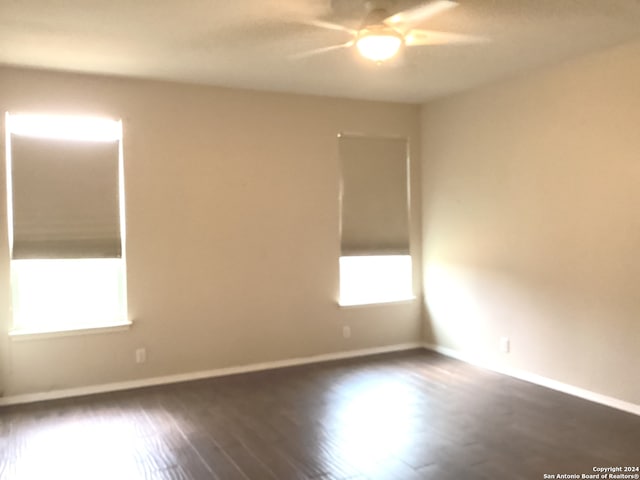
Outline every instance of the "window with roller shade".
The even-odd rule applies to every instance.
[[[121,122],[87,117],[19,115],[6,114],[6,139],[8,211],[11,263],[13,333],[50,332],[126,324],[126,270],[124,256],[124,206],[122,173]]]
[[[412,272],[409,238],[408,163],[406,139],[362,136],[340,134],[339,139],[339,151],[341,167],[341,220],[340,293],[339,303],[343,306],[392,302],[413,299]]]

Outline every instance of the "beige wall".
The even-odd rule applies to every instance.
[[[89,113],[123,118],[127,213],[129,310],[135,326],[128,332],[10,342],[2,334],[4,385],[6,395],[98,384],[341,351],[421,341],[420,303],[341,309],[337,307],[339,238],[338,199],[339,171],[337,135],[338,131],[410,136],[415,169],[419,163],[419,108],[414,106],[272,94],[172,84],[58,74],[0,68],[0,110]],[[5,220],[0,227],[0,318],[4,330],[8,329],[8,268]],[[419,212],[415,210],[412,232],[419,292]],[[134,364],[134,348],[147,347],[148,363]],[[352,339],[342,339],[342,325],[351,325]],[[414,202],[417,207],[420,177],[414,176]],[[0,196],[4,217],[4,193]]]
[[[512,80],[425,105],[422,111],[424,273],[428,340],[503,367],[520,369],[640,405],[639,362],[640,316],[640,43],[619,47]],[[511,337],[512,353],[505,355],[498,352],[499,336]]]

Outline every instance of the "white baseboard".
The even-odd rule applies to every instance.
[[[538,385],[610,407],[640,416],[640,405],[625,401],[578,387],[561,382],[539,375],[522,370],[504,367],[490,363],[461,352],[441,346],[429,344],[423,344],[424,348],[461,361],[503,374]]]
[[[416,348],[423,348],[490,370],[604,405],[640,416],[640,405],[628,402],[567,384],[532,373],[491,364],[461,352],[441,346],[413,342],[387,346],[339,352],[231,367],[157,377],[121,382],[11,396],[0,397],[0,406],[7,406],[111,392],[197,380],[236,374],[253,372],[314,363],[408,350]]]
[[[314,363],[372,355],[407,350],[425,347],[421,342],[408,343],[325,354],[238,366],[187,373],[105,384],[10,396],[0,398],[0,406],[6,406],[73,397],[125,390],[211,378],[235,374],[253,372]]]

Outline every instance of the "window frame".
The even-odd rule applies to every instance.
[[[362,307],[387,304],[393,304],[411,302],[418,298],[415,292],[416,286],[414,275],[414,257],[412,253],[411,230],[412,221],[411,196],[411,160],[410,137],[402,135],[391,135],[342,132],[337,134],[338,144],[338,152],[340,152],[339,142],[343,137],[361,139],[370,138],[376,140],[404,141],[405,147],[405,166],[407,231],[407,252],[382,252],[374,253],[365,251],[353,254],[344,254],[342,245],[344,181],[342,170],[342,165],[340,167],[339,196],[339,233],[340,251],[338,269],[338,286],[337,303],[340,308]],[[351,294],[344,298],[343,291],[345,278],[344,265],[356,257],[386,257],[387,261],[393,257],[398,258],[397,267],[405,258],[409,258],[409,267],[404,274],[408,276],[404,279],[408,284],[405,291],[394,297],[382,297],[359,301],[351,300],[359,296],[355,294]],[[384,272],[373,272],[374,275],[380,274],[380,286],[384,287]],[[370,269],[375,261],[364,268]],[[338,160],[341,164],[343,160],[339,154]],[[349,271],[348,276],[353,275]],[[362,299],[366,295],[361,295]]]
[[[10,283],[10,296],[11,308],[9,336],[15,340],[128,330],[132,323],[128,314],[128,301],[126,245],[125,189],[123,147],[123,123],[121,119],[115,120],[103,117],[64,114],[58,115],[5,112],[5,152],[6,204]],[[117,141],[117,169],[118,217],[120,232],[120,257],[67,259],[62,258],[24,259],[13,258],[14,220],[13,195],[12,154],[11,135],[18,135],[40,139],[47,138],[55,138],[71,142],[78,141]],[[28,321],[16,321],[14,306],[16,292],[15,275],[18,268],[15,262],[36,261],[44,261],[51,260],[61,263],[68,261],[76,262],[102,260],[112,261],[113,268],[116,273],[110,281],[117,282],[113,287],[117,290],[117,299],[112,299],[117,315],[112,319],[100,321],[64,321],[48,322],[36,321],[30,326]],[[92,122],[102,122],[104,126],[109,125],[114,130],[110,133],[96,130],[94,138],[87,130],[82,137],[76,133],[68,137],[50,133],[39,134],[15,128],[16,123],[24,130],[25,125],[18,122],[29,117],[50,122],[69,122],[68,127],[75,122],[79,125],[90,126]],[[58,312],[51,317],[63,317],[65,312]],[[101,136],[115,135],[110,140]],[[83,317],[91,317],[89,313]]]

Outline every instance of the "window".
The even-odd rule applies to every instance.
[[[342,174],[341,197],[341,236],[340,279],[340,305],[346,306],[400,301],[414,298],[412,282],[412,262],[409,249],[409,219],[407,155],[407,139],[357,136],[340,134],[339,139],[339,149]]]
[[[111,326],[127,324],[126,305],[126,274],[124,248],[124,198],[121,138],[122,134],[121,122],[97,118],[68,116],[16,115],[7,113],[6,118],[7,205],[12,296],[13,334],[53,332]]]

